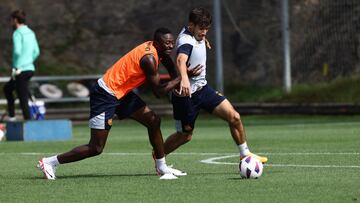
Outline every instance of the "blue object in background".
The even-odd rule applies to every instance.
[[[28,103],[29,105],[29,109],[31,118],[34,120],[44,120],[45,118],[45,111],[46,113],[45,107],[45,103],[42,101],[35,101],[35,99],[30,99]]]
[[[6,122],[6,140],[11,141],[59,141],[68,140],[72,138],[72,124],[70,120],[37,120],[39,121],[31,120],[33,121],[15,122]]]

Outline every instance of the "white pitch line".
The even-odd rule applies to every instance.
[[[197,155],[206,156],[213,155],[211,156],[218,155],[224,155],[226,156],[221,156],[209,158],[208,159],[200,160],[201,163],[209,164],[228,165],[238,165],[239,163],[228,162],[224,162],[216,161],[233,157],[238,157],[238,154],[230,153],[210,153],[186,152],[184,153],[172,153],[172,155]],[[258,154],[274,155],[278,156],[285,155],[301,155],[301,156],[305,155],[309,156],[310,155],[360,155],[360,152],[303,152],[305,153],[299,152],[293,153],[260,153]],[[337,165],[308,165],[286,164],[267,164],[264,166],[277,167],[290,167],[313,168],[360,168],[360,166],[354,165],[343,166]],[[121,152],[112,152],[106,153],[106,152],[102,155],[119,156],[146,156],[151,155],[151,153]],[[8,155],[15,154],[29,156],[37,156],[47,154],[59,154],[57,153],[31,152],[27,152],[11,153],[1,152],[0,155]]]
[[[337,165],[304,165],[288,164],[265,164],[265,166],[278,167],[293,167],[310,168],[360,168],[360,166],[354,165],[342,165],[344,166]]]
[[[149,152],[140,153],[134,152],[105,152],[101,154],[103,155],[118,156],[138,156],[151,155],[151,153]],[[33,156],[51,154],[60,154],[57,152],[7,152],[0,152],[0,155],[9,155],[13,154],[29,156]],[[234,154],[232,153],[197,153],[199,152],[178,153],[174,152],[176,153],[171,153],[171,155],[197,155],[206,156],[211,155],[230,154]]]
[[[301,152],[285,153],[268,153],[264,152],[266,153],[260,153],[258,154],[271,155],[301,155],[299,156],[308,155],[360,155],[360,152]]]
[[[343,166],[337,165],[306,165],[288,164],[265,164],[266,168],[267,166],[274,167],[292,167],[311,168],[360,168],[360,166],[354,165],[341,165]],[[226,156],[214,157],[207,159],[202,160],[199,162],[208,164],[227,165],[239,165],[239,163],[227,162],[220,162],[216,160],[219,160],[234,157],[238,157],[238,155],[230,155]]]
[[[360,155],[360,152],[289,152],[291,153],[283,152],[285,153],[277,152],[261,152],[257,154],[267,155],[286,156],[290,155],[291,156],[300,156],[307,155],[305,156],[314,155]],[[175,153],[171,153],[171,155],[199,155],[203,156],[212,155],[225,155],[238,156],[238,154],[230,153],[216,153],[196,152],[173,152]],[[122,156],[127,156],[131,155],[135,156],[142,155],[147,155],[152,154],[149,152],[145,152],[141,153],[135,152],[104,152],[103,155]],[[57,152],[6,152],[0,152],[0,155],[18,154],[21,155],[36,155],[55,154],[60,154]]]
[[[237,163],[221,162],[215,161],[218,160],[234,157],[235,157],[240,155],[229,155],[227,156],[214,157],[206,159],[200,161],[201,163],[212,164],[219,164],[223,165],[221,164],[228,165],[234,165]],[[237,165],[239,164],[238,162]]]
[[[335,126],[352,125],[358,125],[360,122],[356,121],[352,122],[334,122],[318,123],[306,123],[290,124],[292,123],[288,124],[278,124],[281,125],[289,127],[295,127],[312,126],[320,126],[318,125],[325,126],[332,126],[337,125]],[[275,123],[274,125],[276,125]]]

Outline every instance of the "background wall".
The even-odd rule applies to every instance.
[[[20,8],[25,10],[28,15],[28,25],[36,32],[41,48],[41,56],[37,63],[38,69],[36,75],[101,74],[121,56],[137,44],[152,38],[153,31],[158,27],[163,26],[168,27],[176,34],[180,31],[181,27],[187,23],[188,13],[191,8],[198,6],[202,6],[212,10],[212,1],[202,0],[188,0],[184,1],[166,0],[144,0],[140,1],[122,0],[105,0],[101,1],[89,0],[1,0],[0,7],[0,44],[1,48],[0,57],[0,76],[7,76],[10,68],[11,50],[11,35],[12,31],[7,20],[11,11]],[[300,83],[305,82],[309,83],[323,81],[328,81],[339,76],[346,76],[359,72],[360,45],[359,47],[360,2],[356,0],[345,0],[341,1],[333,0],[324,1],[314,0],[290,1],[291,43],[293,72],[293,80]],[[224,72],[225,84],[232,83],[278,86],[282,86],[283,59],[282,55],[281,40],[280,0],[223,0],[222,16],[223,28]],[[209,81],[213,84],[214,74],[214,49],[208,52]],[[209,33],[209,41],[214,43],[214,30]]]

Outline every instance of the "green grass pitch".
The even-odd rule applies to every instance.
[[[35,167],[39,158],[67,151],[78,145],[88,143],[89,131],[87,124],[78,124],[73,127],[74,136],[71,141],[61,142],[0,142],[0,202],[232,202],[360,202],[360,116],[246,116],[242,118],[247,133],[248,143],[252,151],[268,156],[270,162],[265,165],[262,177],[256,180],[241,179],[238,170],[238,151],[233,142],[226,123],[213,117],[201,116],[197,121],[193,140],[167,157],[167,162],[175,167],[186,171],[188,175],[175,180],[160,180],[155,174],[150,146],[145,128],[133,121],[129,120],[115,122],[103,154],[99,156],[71,164],[61,165],[57,170],[57,180],[53,181],[44,180],[42,174]],[[169,118],[164,118],[162,124],[163,137],[165,138],[174,131],[174,122]]]

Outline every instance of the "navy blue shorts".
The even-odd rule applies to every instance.
[[[115,113],[119,119],[123,119],[128,117],[132,114],[146,105],[146,104],[139,96],[132,92],[130,92],[120,99],[117,98],[106,91],[96,83],[91,90],[90,97],[90,110],[89,127],[95,129],[103,129],[110,130],[112,124],[112,120]]]
[[[176,130],[179,132],[185,132],[184,126],[189,125],[194,130],[195,121],[199,113],[200,109],[203,109],[210,113],[212,113],[215,108],[226,98],[206,84],[201,90],[199,90],[192,94],[191,98],[189,97],[180,97],[173,93],[172,93],[173,115],[176,122]]]

